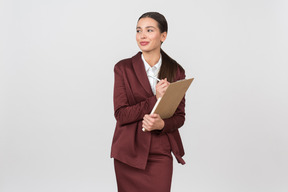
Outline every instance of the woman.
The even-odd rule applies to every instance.
[[[182,158],[184,151],[178,129],[184,124],[185,118],[185,99],[182,100],[175,113],[171,118],[163,119],[157,114],[149,115],[158,98],[162,97],[170,83],[185,78],[185,71],[177,62],[169,57],[161,48],[162,43],[164,42],[167,36],[168,25],[164,16],[156,12],[149,12],[142,15],[138,20],[136,30],[136,41],[141,51],[131,58],[122,60],[115,65],[114,72],[115,77],[114,92],[114,105],[115,117],[117,121],[114,135],[112,145],[111,157],[113,157],[118,189],[119,192],[169,192],[171,185],[173,164],[171,150],[179,163],[186,164]],[[157,83],[156,77],[162,80]]]

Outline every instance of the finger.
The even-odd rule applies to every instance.
[[[154,113],[149,115],[151,117],[149,118],[154,118],[160,114]]]
[[[166,82],[162,85],[167,87],[171,84],[169,82]]]
[[[146,129],[147,129],[147,123],[144,121],[142,121],[142,127]]]
[[[168,85],[163,85],[161,88],[161,89],[166,90],[168,87]]]
[[[149,131],[150,130],[149,126],[148,126],[146,121],[143,120],[142,123],[142,129],[143,127],[142,131],[144,128],[145,131]]]
[[[143,119],[144,121],[149,122],[151,117],[149,116],[151,115],[146,114]]]
[[[143,129],[142,130],[144,129],[146,131],[151,131],[151,126],[148,125],[147,122],[143,122],[142,125]]]
[[[166,79],[168,78],[166,78],[164,79],[165,83],[169,83],[170,82]]]
[[[159,90],[164,90],[168,88],[168,85],[162,84],[163,85],[159,85],[158,87],[155,88]]]
[[[163,79],[158,82],[161,84],[165,83],[164,84],[170,83],[167,81],[167,78]]]
[[[158,83],[156,86],[156,90],[158,87],[158,89],[162,87],[168,87],[169,85],[170,84],[163,82],[165,83]]]
[[[147,116],[143,121],[143,123],[145,127],[145,128],[149,128],[151,125],[152,124],[151,121],[150,117],[148,118]]]
[[[149,122],[150,120],[150,115],[146,114],[143,118],[144,121]]]
[[[159,115],[154,113],[155,114],[151,114],[150,117],[154,119],[159,117]]]
[[[167,81],[164,82],[159,85],[164,86],[169,86],[170,83]]]
[[[154,117],[154,122],[155,124],[160,123],[158,122],[162,120],[162,119],[159,114],[154,114],[153,119]]]
[[[166,81],[160,80],[156,85],[156,86],[160,86],[164,84],[165,82]]]
[[[157,91],[163,94],[164,93],[165,93],[168,87],[160,87],[162,88],[158,88]]]

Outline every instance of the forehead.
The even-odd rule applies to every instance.
[[[158,28],[158,24],[157,21],[151,18],[147,18],[149,17],[145,18],[142,18],[138,21],[137,26],[138,27],[143,28],[152,26],[150,27],[153,27]]]

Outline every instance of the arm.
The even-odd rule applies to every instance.
[[[157,131],[160,133],[165,133],[172,132],[179,128],[184,124],[185,118],[184,105],[185,107],[185,100],[184,97],[176,111],[172,117],[167,119],[161,119],[161,117],[157,114],[146,114],[143,119],[142,124],[143,122],[143,128],[148,131]]]
[[[121,125],[132,123],[137,121],[141,121],[143,119],[144,115],[150,113],[153,108],[153,107],[157,100],[155,96],[152,96],[140,102],[133,105],[130,104],[128,98],[128,91],[125,85],[125,81],[128,80],[124,78],[123,71],[121,71],[120,67],[116,65],[114,69],[114,75],[115,79],[114,86],[114,115],[117,121]]]
[[[164,122],[164,126],[162,130],[162,133],[165,133],[172,132],[179,128],[184,124],[185,118],[185,98],[183,98],[176,111],[172,117],[163,120]]]
[[[185,95],[184,97],[180,103],[173,116],[167,119],[164,119],[164,127],[161,132],[164,133],[172,132],[179,128],[184,124],[185,118]],[[183,68],[180,68],[177,75],[177,80],[185,79],[186,75],[185,76],[185,72]]]
[[[143,122],[142,120],[143,126],[147,131],[152,131],[154,130],[159,132],[160,133],[165,133],[172,132],[179,128],[184,124],[185,118],[185,96],[180,103],[178,107],[173,116],[167,119],[161,119],[161,118],[158,114],[154,114],[150,115],[146,114],[144,117],[144,118]],[[179,72],[177,76],[178,77],[177,80],[184,79],[185,79],[185,71],[183,70],[179,70]],[[161,87],[158,88],[161,89]],[[164,93],[166,90],[165,88],[165,90]]]

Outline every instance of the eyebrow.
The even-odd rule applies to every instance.
[[[155,28],[156,30],[156,27],[152,26],[148,26],[144,28]],[[140,29],[142,28],[138,26],[137,28],[136,26],[136,29]]]

